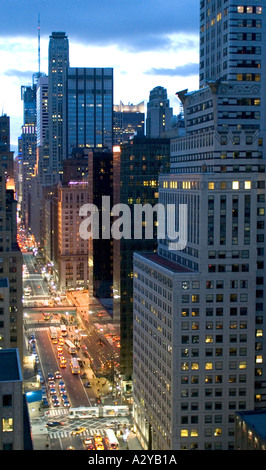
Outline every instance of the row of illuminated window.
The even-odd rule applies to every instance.
[[[181,365],[181,370],[185,371],[192,370],[200,370],[202,363],[196,362],[182,362]],[[247,361],[229,361],[228,368],[230,370],[234,370],[238,369],[242,370],[247,368]],[[205,370],[222,370],[224,365],[223,361],[218,361],[214,363],[212,362],[205,362],[204,367]],[[206,376],[205,379],[205,383],[212,383],[214,377],[210,376]],[[256,363],[263,363],[262,356],[256,356]],[[218,384],[222,382],[222,376],[218,376],[220,377]]]
[[[220,189],[229,189],[229,185],[230,187],[230,189],[236,190],[241,189],[250,190],[252,186],[252,185],[251,181],[233,181],[232,183],[226,182],[220,182]],[[209,182],[208,184],[208,188],[209,190],[213,190],[216,189],[215,182]]]
[[[190,289],[190,281],[182,281],[182,290],[186,290]],[[207,280],[206,283],[206,289],[211,289],[215,287],[214,283],[215,282],[211,280]],[[216,283],[216,288],[219,289],[223,289],[224,287],[224,281],[222,280],[217,280]],[[242,288],[247,288],[248,286],[248,281],[246,280],[240,280],[239,283],[239,287]],[[238,288],[238,280],[231,280],[230,283],[230,287],[233,288]],[[200,281],[192,281],[191,286],[192,284],[192,288],[194,288],[198,289],[200,286]],[[238,253],[237,251],[238,255],[237,257],[239,257],[239,251]],[[210,252],[208,253],[212,253],[214,252]],[[245,254],[245,258],[247,257]]]
[[[184,330],[199,330],[200,324],[199,322],[192,321],[191,323],[189,322],[181,322],[181,329]],[[240,320],[239,322],[237,321],[230,321],[229,324],[229,329],[236,329],[238,328],[243,329],[247,329],[247,321]],[[216,329],[223,329],[224,323],[223,321],[216,321],[215,326]],[[205,329],[213,329],[214,324],[212,324],[214,323],[210,321],[205,323]]]
[[[235,347],[230,347],[232,348],[229,348],[229,356],[247,356],[247,348],[241,347],[239,349]],[[209,349],[205,349],[205,357],[222,357],[223,355],[223,348],[216,348],[215,351],[211,348],[207,348]],[[189,357],[194,358],[199,356],[199,349],[192,348],[190,351],[188,348],[181,350],[181,357]],[[191,383],[193,384],[198,383],[198,376],[191,376]],[[220,369],[221,367],[221,363],[217,362],[215,366],[215,367]],[[187,383],[188,381],[188,377],[186,376],[185,378],[186,382],[183,381],[182,383]],[[225,355],[227,356],[228,353],[226,351]]]
[[[181,339],[181,343],[184,344],[199,344],[199,336],[197,335],[191,335],[191,337],[188,335],[182,335]],[[206,335],[205,338],[205,343],[211,344],[214,343],[220,344],[223,343],[223,335]],[[237,343],[238,341],[242,343],[247,342],[247,335],[245,334],[240,334],[238,339],[238,334],[233,334],[229,335],[229,343]]]
[[[243,6],[237,6],[237,12],[242,14],[243,13],[254,14],[252,13],[258,14],[262,14],[262,6],[247,6],[241,5]]]
[[[223,316],[223,308],[219,307],[217,307],[214,311],[214,308],[209,307],[205,309],[205,315],[208,316],[213,316],[214,312],[216,316]],[[190,309],[188,308],[182,308],[181,312],[181,316],[184,317],[188,317],[190,314]],[[192,308],[191,311],[191,317],[195,317],[199,316],[200,312],[199,308]],[[229,314],[230,312],[230,316],[236,316],[238,312],[238,307],[230,307]],[[240,316],[244,316],[247,315],[247,307],[241,307],[240,306],[239,311]]]
[[[191,303],[189,302],[195,303],[199,303],[200,299],[200,296],[196,294],[192,294],[191,296],[188,294],[183,294],[181,297],[181,302],[184,303]],[[224,300],[224,294],[216,294],[216,297],[212,294],[206,294],[206,295],[205,299],[207,303],[216,301],[217,302],[223,302]],[[247,302],[248,300],[248,295],[244,293],[239,295],[239,299],[237,294],[230,294],[230,302],[237,302],[238,300],[241,302]]]

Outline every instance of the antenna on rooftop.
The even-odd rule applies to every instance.
[[[40,13],[38,13],[38,72],[40,78]]]

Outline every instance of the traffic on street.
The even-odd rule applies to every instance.
[[[103,330],[98,323],[94,329],[91,325],[82,324],[76,314],[76,309],[67,301],[65,293],[58,293],[55,288],[51,269],[44,267],[34,253],[23,250],[23,289],[25,354],[28,368],[25,381],[27,393],[39,392],[38,401],[29,404],[33,439],[40,449],[114,450],[127,448],[127,441],[132,429],[130,408],[122,402],[115,379],[115,371],[118,355],[108,335],[104,336]]]

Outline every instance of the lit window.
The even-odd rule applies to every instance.
[[[239,189],[239,181],[233,181],[232,185],[232,189],[237,190]]]
[[[260,356],[256,356],[256,363],[262,363],[263,362],[263,358],[262,355],[258,355]]]
[[[246,361],[241,361],[239,364],[239,369],[246,369],[247,365]]]
[[[181,429],[181,437],[188,437],[189,434],[188,429]]]
[[[251,181],[245,181],[245,189],[251,189]]]
[[[191,437],[197,437],[198,435],[198,430],[196,429],[191,429],[191,434],[190,432]]]
[[[194,363],[191,364],[191,370],[199,370],[199,363],[194,362]]]
[[[208,185],[208,189],[210,190],[214,190],[214,182],[209,182]]]
[[[256,337],[262,337],[263,335],[263,330],[256,330]]]
[[[244,13],[244,6],[238,6],[237,9],[238,13]]]
[[[213,368],[213,364],[210,362],[209,362],[205,364],[205,370],[212,370]]]
[[[4,419],[6,418],[2,419],[2,431],[5,432],[9,432],[13,431],[13,419],[11,418]]]
[[[208,343],[212,343],[213,341],[213,336],[211,335],[206,335],[205,342]]]
[[[214,431],[214,436],[217,437],[222,435],[222,429],[220,428],[216,428]]]

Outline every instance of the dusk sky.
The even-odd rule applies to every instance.
[[[20,128],[23,123],[23,107],[20,95],[20,85],[30,85],[32,81],[32,74],[38,71],[38,14],[40,14],[41,38],[41,71],[48,74],[48,49],[49,35],[54,31],[63,31],[68,35],[70,54],[70,65],[74,67],[114,67],[114,103],[119,105],[120,99],[124,104],[131,103],[136,104],[149,99],[149,92],[156,86],[165,86],[175,115],[179,110],[178,100],[175,96],[176,92],[186,88],[191,91],[198,88],[198,70],[199,0],[137,0],[131,1],[123,0],[47,0],[42,2],[35,0],[17,0],[7,1],[0,0],[1,15],[0,20],[0,100],[1,112],[11,116],[11,145],[13,150],[17,151],[17,139],[20,134]]]

